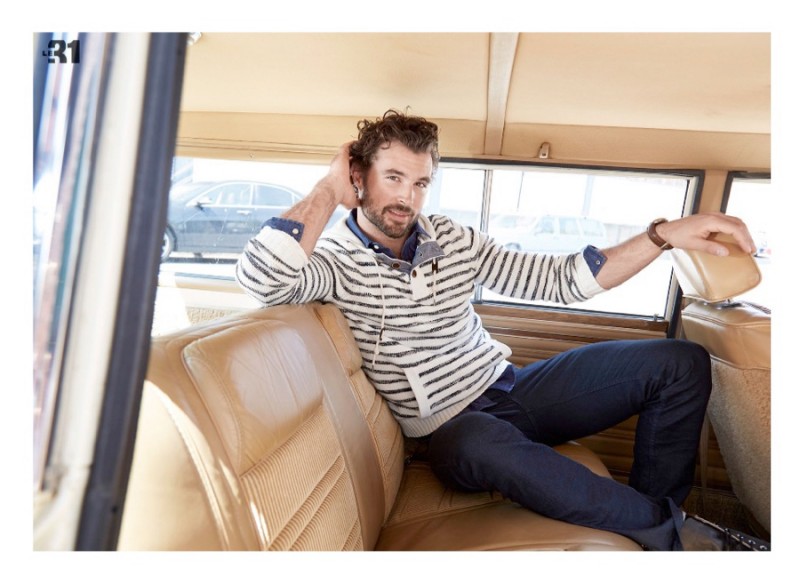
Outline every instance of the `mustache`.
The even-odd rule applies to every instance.
[[[402,213],[412,215],[414,211],[409,207],[405,205],[401,204],[394,204],[390,205],[384,207],[382,211],[384,213],[390,210],[397,212],[401,212]]]

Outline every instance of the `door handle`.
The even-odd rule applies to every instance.
[[[236,211],[237,213],[238,214],[246,216],[251,214],[253,210],[249,210],[241,209]]]

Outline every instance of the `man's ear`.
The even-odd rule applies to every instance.
[[[364,187],[363,182],[363,174],[361,169],[354,165],[351,169],[351,179],[353,183],[359,190],[363,190]]]

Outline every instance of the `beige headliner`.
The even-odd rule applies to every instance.
[[[764,33],[302,33],[206,33],[188,51],[178,153],[230,157],[321,157],[329,155],[336,145],[354,136],[357,119],[377,116],[390,107],[405,109],[438,121],[442,127],[442,150],[445,155],[472,158],[533,158],[544,141],[551,143],[551,160],[765,170],[770,166],[770,34]]]

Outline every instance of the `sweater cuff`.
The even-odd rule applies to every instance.
[[[280,254],[283,262],[290,267],[299,268],[305,266],[308,262],[308,256],[291,230],[287,232],[281,229],[265,225],[254,239],[264,246],[269,247],[269,251],[274,254]]]
[[[304,230],[304,223],[297,221],[278,217],[274,217],[269,219],[262,225],[262,229],[267,227],[279,230],[288,234],[299,242],[302,238]]]
[[[592,245],[587,245],[583,252],[583,256],[594,276],[596,277],[600,270],[606,262],[607,258],[599,249]]]
[[[577,278],[577,282],[580,292],[588,299],[596,295],[606,291],[597,281],[595,277],[595,267],[599,272],[599,269],[605,261],[605,257],[601,253],[602,259],[600,266],[595,266],[594,262],[590,263],[589,258],[586,257],[586,251],[583,258],[576,258]]]

